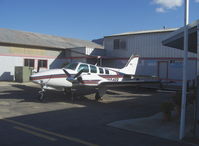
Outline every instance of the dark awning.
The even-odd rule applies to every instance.
[[[181,28],[169,34],[166,39],[162,41],[162,44],[165,46],[171,47],[179,49],[182,49],[183,51],[184,42],[183,44],[184,38],[184,27]],[[199,23],[199,19],[197,22],[196,20],[193,24],[189,24],[188,27],[189,29],[188,34],[189,32],[188,41],[188,49],[190,52],[197,53],[197,26]]]

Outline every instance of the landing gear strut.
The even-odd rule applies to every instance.
[[[103,100],[102,98],[103,96],[106,92],[107,88],[104,86],[102,86],[98,88],[95,95],[95,99],[96,101]]]
[[[74,101],[74,94],[76,91],[76,89],[75,88],[71,88],[71,99],[73,103]]]
[[[44,103],[45,97],[44,95],[45,91],[42,87],[41,91],[38,92],[40,95],[39,99],[42,103],[43,101]]]
[[[72,102],[74,101],[74,95],[76,91],[76,89],[74,88],[66,88],[65,87],[64,92],[66,96],[71,98]]]

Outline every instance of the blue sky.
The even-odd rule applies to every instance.
[[[183,0],[0,0],[0,28],[7,28],[11,29],[55,35],[86,40],[90,40],[117,33],[142,30],[161,29],[164,25],[168,28],[174,28],[183,26],[184,16],[184,7]],[[199,0],[190,0],[190,22],[199,19]]]

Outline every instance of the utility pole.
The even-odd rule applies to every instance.
[[[196,108],[195,119],[196,117],[195,122],[195,126],[194,124],[195,129],[194,130],[196,138],[199,138],[199,69],[198,64],[199,66],[199,59],[198,61],[199,55],[199,31],[197,31],[197,43],[198,41],[197,46],[197,87],[196,102]],[[199,28],[199,23],[197,26],[198,30]]]
[[[186,104],[187,88],[187,69],[188,47],[188,31],[189,15],[189,0],[185,0],[185,9],[184,18],[185,16],[184,21],[184,52],[183,69],[183,81],[182,94],[181,111],[180,128],[179,135],[179,139],[183,139],[185,135],[185,120]]]

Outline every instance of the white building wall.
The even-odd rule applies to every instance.
[[[40,71],[45,70],[56,68],[61,68],[63,63],[67,62],[66,61],[66,59],[47,58],[35,57],[29,57],[13,56],[0,56],[0,61],[1,59],[0,66],[0,80],[8,81],[12,81],[16,78],[14,77],[15,71],[15,66],[24,66],[24,59],[33,59],[35,60],[35,64],[34,69],[33,71],[37,71],[38,60],[47,60],[48,64],[48,67],[46,68],[40,68]]]
[[[105,54],[105,50],[104,49],[90,48],[86,47],[85,55],[86,53],[86,55],[99,56],[104,56]]]
[[[3,56],[0,56],[0,80],[8,80],[6,81],[14,80],[14,70],[15,66],[21,66],[23,63],[23,59],[20,57]]]

